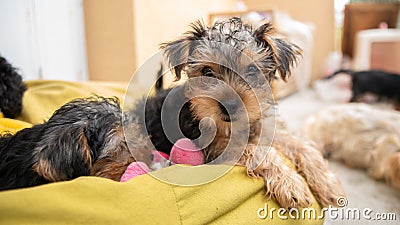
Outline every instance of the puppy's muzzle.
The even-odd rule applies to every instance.
[[[241,105],[241,102],[235,99],[229,99],[227,100],[226,100],[219,102],[219,107],[221,111],[221,119],[226,122],[232,122],[237,120],[238,118],[238,113],[237,113]]]

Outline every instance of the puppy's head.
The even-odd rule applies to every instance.
[[[225,67],[243,75],[250,74],[261,73],[270,81],[275,78],[275,72],[278,72],[281,78],[286,81],[290,75],[292,66],[296,63],[301,51],[297,46],[280,39],[272,37],[273,29],[271,23],[266,23],[255,29],[250,25],[243,23],[241,19],[234,17],[229,20],[221,22],[216,22],[213,26],[207,27],[200,21],[191,24],[192,30],[187,32],[180,38],[174,41],[162,44],[161,47],[164,51],[168,62],[174,72],[177,79],[180,79],[182,71],[185,71],[189,77],[203,76],[209,76],[217,74],[224,75],[229,72],[220,66]]]
[[[187,32],[180,39],[161,45],[167,60],[177,79],[181,78],[181,73],[186,73],[189,78],[185,95],[190,99],[191,109],[195,116],[199,119],[207,117],[212,118],[218,127],[223,127],[230,123],[241,120],[245,114],[250,124],[260,119],[265,108],[272,103],[272,96],[269,86],[278,73],[283,80],[287,80],[291,72],[291,68],[297,61],[300,51],[298,47],[285,41],[271,36],[272,28],[270,23],[266,23],[255,29],[250,25],[244,23],[238,18],[233,18],[227,21],[215,23],[213,26],[207,27],[200,22],[192,23],[192,31]]]
[[[129,149],[124,135],[122,111],[117,100],[99,97],[97,98],[77,99],[66,104],[56,111],[47,123],[43,124],[41,131],[42,132],[41,139],[34,150],[35,163],[33,169],[41,176],[50,182],[68,180],[81,176],[91,175],[109,178],[115,180],[119,180],[126,168],[134,159]]]

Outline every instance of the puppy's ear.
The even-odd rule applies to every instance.
[[[298,59],[301,55],[301,50],[298,46],[280,39],[274,38],[270,36],[270,35],[273,30],[271,23],[266,23],[257,28],[253,33],[254,37],[258,43],[268,50],[271,51],[272,57],[276,65],[275,67],[275,71],[277,70],[281,78],[286,82],[289,76],[290,76],[292,67],[297,63]]]
[[[36,172],[47,180],[53,182],[58,181],[69,180],[80,176],[89,175],[90,168],[92,165],[92,153],[85,134],[85,127],[83,123],[81,124],[78,123],[72,124],[54,126],[47,129],[43,137],[44,137],[39,143],[35,150],[37,152],[36,156],[36,162],[33,168]]]
[[[170,68],[172,68],[172,71],[175,76],[175,79],[178,80],[181,78],[181,73],[184,68],[186,65],[188,60],[190,48],[190,43],[191,41],[187,38],[182,38],[171,42],[165,43],[161,45],[161,49],[164,50],[164,57],[165,57]]]
[[[191,24],[192,30],[184,33],[182,37],[174,41],[169,42],[161,44],[160,48],[164,51],[164,57],[166,58],[167,62],[172,69],[177,81],[181,78],[181,73],[184,68],[187,64],[190,54],[194,48],[197,43],[195,43],[203,37],[206,31],[205,24],[201,21],[197,21]]]

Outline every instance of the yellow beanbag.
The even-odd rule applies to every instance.
[[[191,224],[272,224],[276,225],[291,224],[323,224],[323,219],[289,219],[287,214],[278,215],[279,205],[272,199],[268,200],[265,196],[264,184],[263,180],[248,177],[244,167],[236,167],[230,168],[223,165],[206,165],[193,168],[194,172],[190,174],[182,173],[181,166],[177,165],[137,177],[125,183],[118,182],[96,177],[82,177],[71,181],[54,183],[30,188],[0,192],[0,224]],[[0,132],[6,131],[13,133],[20,129],[43,122],[50,117],[55,110],[65,103],[75,98],[86,97],[95,94],[108,97],[117,96],[120,100],[124,99],[126,85],[113,83],[95,82],[80,83],[59,81],[27,81],[28,89],[24,96],[22,113],[18,120],[0,118]],[[152,174],[167,180],[178,178],[184,180],[206,179],[212,174],[219,170],[228,171],[225,175],[211,182],[196,186],[183,186],[168,184],[157,179]],[[320,216],[321,209],[316,202],[312,209]],[[142,96],[144,92],[138,92],[136,96]]]
[[[197,224],[273,224],[277,225],[290,224],[322,224],[323,220],[319,219],[303,220],[278,217],[277,212],[280,206],[273,200],[268,201],[265,197],[264,182],[260,179],[248,178],[244,167],[235,167],[223,176],[209,183],[197,186],[178,186],[165,183],[148,174],[137,177],[125,183],[121,183],[98,177],[82,177],[72,181],[55,183],[36,187],[10,191],[0,192],[0,220],[2,224],[186,224],[190,225]],[[227,166],[220,165],[196,166],[196,176],[201,177],[218,170],[228,170]],[[154,172],[159,176],[179,176],[179,164]],[[317,212],[321,212],[319,206],[315,203],[313,206]],[[272,213],[265,216],[272,209],[276,209]]]
[[[21,115],[18,119],[29,123],[35,124],[42,123],[48,119],[49,119],[53,112],[69,101],[78,98],[89,97],[95,95],[100,95],[106,97],[117,97],[123,105],[127,84],[114,82],[74,82],[62,81],[40,80],[26,81],[28,88],[24,95],[23,102],[23,109]]]
[[[11,119],[7,118],[3,118],[3,116],[0,112],[0,135],[2,135],[8,133],[14,134],[15,133],[19,130],[33,126],[32,125],[32,124],[18,120]]]

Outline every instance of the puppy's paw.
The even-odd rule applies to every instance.
[[[310,206],[314,201],[313,195],[312,195],[305,179],[294,169],[289,166],[280,153],[277,152],[275,148],[271,148],[262,163],[254,170],[247,172],[251,175],[263,178],[265,182],[266,196],[275,198],[278,203],[284,208],[301,208]],[[246,163],[246,165],[249,170],[249,166]]]
[[[321,206],[322,207],[334,206],[335,207],[343,207],[347,205],[347,200],[345,196],[344,192],[340,184],[336,182],[332,182],[328,181],[323,183],[321,182],[319,186],[313,190],[314,195],[316,199]]]
[[[287,209],[290,208],[303,208],[311,206],[314,201],[313,197],[306,183],[302,177],[294,171],[291,175],[285,176],[280,177],[277,182],[275,187],[267,186],[266,184],[267,192],[271,190],[271,194],[282,207]],[[270,190],[268,189],[273,188]]]

